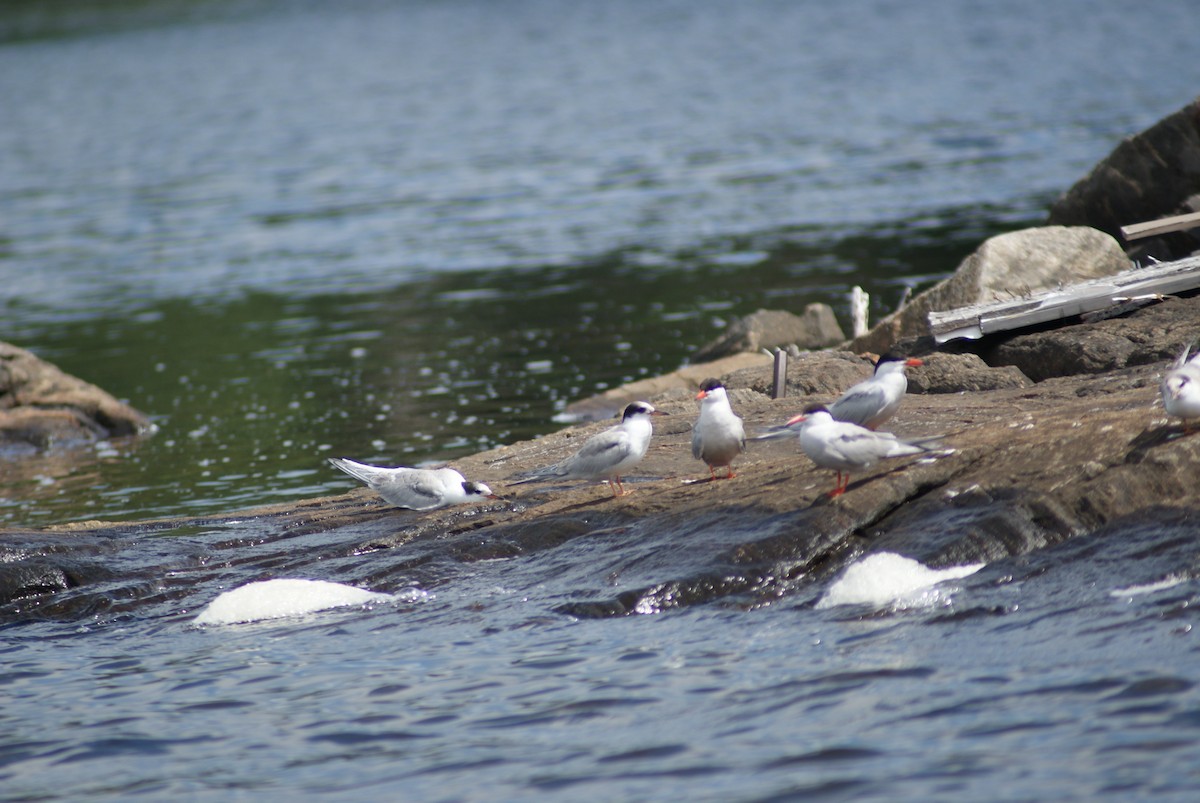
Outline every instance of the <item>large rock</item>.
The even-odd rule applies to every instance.
[[[1122,226],[1200,210],[1200,98],[1142,132],[1123,141],[1085,177],[1078,182],[1051,207],[1048,224],[1075,226],[1087,225],[1119,237]],[[1165,261],[1184,257],[1200,249],[1200,229],[1130,242],[1130,255],[1135,258],[1150,256]]]
[[[24,349],[0,341],[0,446],[20,446],[43,449],[58,443],[78,441],[96,441],[110,437],[148,433],[154,427],[146,416],[96,386],[63,372]]]
[[[1182,298],[1168,297],[1160,303],[1146,308],[1132,316],[1107,319],[1088,324],[1017,334],[999,340],[982,352],[983,358],[993,366],[1014,366],[1033,380],[1040,382],[1048,378],[1108,372],[1131,366],[1144,365],[1174,358],[1185,344],[1192,343],[1200,332],[1200,297]]]
[[[1114,274],[1130,268],[1130,263],[1120,245],[1110,236],[1093,228],[1052,226],[1022,230],[991,237],[962,262],[952,276],[915,297],[903,308],[882,320],[866,334],[850,342],[849,349],[856,352],[885,353],[899,340],[928,334],[928,313],[1018,297],[1037,291]]]
[[[824,304],[814,303],[807,306],[800,317],[786,311],[761,310],[731,322],[724,334],[699,349],[693,357],[693,362],[709,361],[742,352],[757,352],[761,350],[795,345],[802,351],[825,348],[844,342],[845,337],[830,307]]]
[[[936,352],[922,356],[924,365],[908,370],[908,393],[957,393],[1026,388],[1035,384],[1015,366],[991,367],[977,355],[969,353],[957,354]]]

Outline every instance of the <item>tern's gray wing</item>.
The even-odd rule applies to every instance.
[[[849,462],[868,466],[883,458],[915,454],[929,450],[919,444],[904,442],[891,433],[868,432],[859,432],[841,433],[830,441],[830,449]]]
[[[882,385],[865,383],[851,388],[829,408],[830,415],[836,420],[863,426],[876,417],[885,409],[889,401]]]
[[[1177,357],[1172,367],[1177,369],[1185,365],[1189,362],[1189,356],[1193,347],[1193,343],[1188,342],[1183,348]],[[1200,357],[1200,352],[1192,358]]]
[[[563,465],[563,469],[568,476],[595,478],[605,476],[615,467],[632,456],[634,451],[634,446],[628,433],[618,427],[598,434],[587,441],[581,449]]]
[[[433,509],[442,505],[445,499],[446,481],[439,471],[415,470],[401,472],[378,477],[371,485],[386,500],[396,506],[420,511]]]

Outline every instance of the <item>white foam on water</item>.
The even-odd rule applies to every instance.
[[[1186,582],[1189,578],[1185,576],[1170,575],[1157,582],[1115,589],[1109,592],[1111,597],[1118,598],[1144,595],[1171,588]]]
[[[938,569],[932,569],[915,560],[897,554],[884,552],[869,555],[850,565],[836,581],[831,584],[817,604],[816,608],[828,608],[840,605],[867,604],[877,607],[892,605],[898,608],[930,607],[947,601],[947,593],[934,587],[945,581],[966,577],[980,570],[986,564],[974,564]]]
[[[332,582],[302,579],[275,579],[266,581],[254,582],[220,594],[195,618],[194,624],[205,625],[241,623],[302,615],[333,608],[360,605],[397,599],[393,595],[369,591],[352,586]]]

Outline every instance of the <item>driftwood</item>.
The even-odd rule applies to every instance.
[[[1147,237],[1200,227],[1200,212],[1186,214],[1163,218],[1151,221],[1123,226],[1119,229],[1126,242]]]
[[[1195,289],[1200,286],[1200,256],[1128,271],[1100,279],[1092,280],[1014,300],[965,307],[942,312],[935,311],[928,313],[930,331],[938,344],[957,339],[977,339],[993,333],[1023,328],[1098,312],[1119,305],[1129,305]]]

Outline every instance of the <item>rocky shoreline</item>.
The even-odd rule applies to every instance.
[[[1056,347],[1084,353],[1089,340],[1123,341],[1142,349],[1098,371],[1046,378],[1034,384],[1012,367],[991,367],[975,354],[932,352],[910,373],[913,390],[890,428],[906,436],[941,435],[952,453],[885,464],[854,477],[846,495],[830,501],[831,472],[815,468],[791,439],[753,443],[737,464],[737,478],[714,481],[690,453],[690,428],[697,411],[691,392],[674,388],[650,400],[670,416],[659,419],[648,456],[627,483],[634,493],[618,499],[601,483],[569,483],[505,488],[519,473],[562,458],[608,422],[596,422],[471,456],[453,463],[468,477],[486,482],[506,497],[487,504],[422,513],[393,509],[365,488],[340,495],[212,517],[132,523],[79,523],[47,528],[37,537],[127,536],[248,521],[291,535],[351,527],[363,536],[353,548],[364,553],[435,542],[464,562],[542,552],[576,537],[636,537],[639,531],[675,531],[680,550],[708,550],[700,575],[674,576],[669,556],[659,556],[661,574],[611,597],[570,602],[562,612],[585,616],[667,608],[690,599],[732,597],[743,605],[765,604],[808,576],[831,570],[864,551],[893,550],[935,566],[986,561],[1036,550],[1132,516],[1200,515],[1200,492],[1194,478],[1200,459],[1200,436],[1184,437],[1179,422],[1169,422],[1158,399],[1158,380],[1180,345],[1196,335],[1200,298],[1170,298],[1126,317],[1015,336],[985,351],[1000,354],[1022,339],[1053,341]],[[809,401],[829,401],[850,379],[868,374],[869,361],[845,352],[813,352],[792,361],[788,375],[793,394],[775,401],[762,392],[771,380],[769,366],[738,369],[724,377],[734,408],[752,431],[782,421]],[[0,601],[74,584],[69,570],[44,557],[39,567],[11,563],[0,586]]]
[[[1158,381],[1182,346],[1200,336],[1200,296],[1175,297],[1105,320],[1046,327],[937,348],[912,325],[930,305],[913,300],[919,317],[905,309],[844,349],[800,353],[788,365],[786,398],[771,399],[772,367],[762,354],[745,354],[622,388],[586,405],[581,419],[638,395],[670,415],[658,420],[649,453],[627,483],[634,493],[615,499],[603,484],[567,483],[507,488],[518,474],[557,461],[611,421],[574,426],[533,441],[516,443],[454,461],[454,468],[505,496],[493,502],[425,513],[393,509],[368,490],[215,516],[132,523],[85,522],[5,534],[10,541],[42,544],[37,558],[8,560],[0,570],[0,604],[87,583],[87,573],[75,570],[72,550],[91,536],[135,538],[156,532],[203,529],[250,521],[282,536],[354,528],[356,554],[396,548],[446,550],[459,563],[545,552],[575,537],[637,538],[639,532],[672,532],[679,551],[703,555],[702,568],[681,575],[673,555],[650,555],[642,577],[611,577],[612,595],[565,602],[560,612],[585,617],[665,609],[695,599],[728,599],[739,605],[767,604],[863,552],[888,549],[937,567],[1025,554],[1131,517],[1200,516],[1200,491],[1195,482],[1200,436],[1183,436],[1180,424],[1168,421],[1159,400]],[[738,462],[734,479],[711,481],[705,466],[690,455],[690,428],[697,414],[694,386],[711,374],[722,380],[750,432],[784,421],[812,401],[827,402],[870,372],[870,361],[856,352],[897,342],[926,363],[910,371],[910,394],[888,429],[904,436],[943,435],[947,453],[886,463],[853,477],[846,495],[830,500],[831,472],[815,468],[791,439],[753,443]],[[1128,266],[1115,241],[1099,232],[1056,227],[1033,231],[1022,242],[1054,240],[1079,253],[1081,241],[1105,252],[1100,276]],[[991,273],[981,257],[961,272],[977,301],[1013,276]],[[992,247],[1027,267],[1029,249]],[[963,296],[938,287],[944,303],[963,303]],[[145,420],[129,410],[131,432]],[[1073,259],[1094,269],[1096,262],[1076,253]],[[1062,250],[1038,248],[1057,259]],[[1042,283],[1062,280],[1054,271]]]

